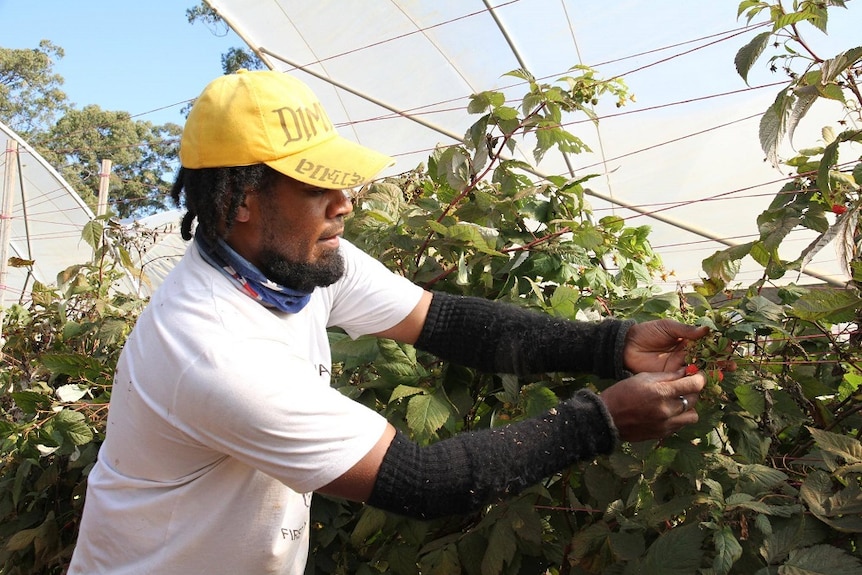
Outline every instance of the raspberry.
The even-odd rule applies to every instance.
[[[847,206],[839,204],[834,204],[831,208],[833,213],[840,215],[844,214],[847,210]]]
[[[699,370],[696,364],[690,364],[685,367],[685,374],[688,375],[692,375],[696,374]]]

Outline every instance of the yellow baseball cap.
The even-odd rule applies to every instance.
[[[263,163],[290,177],[308,184],[329,189],[343,189],[357,187],[370,181],[383,169],[396,163],[392,158],[339,136],[318,99],[307,85],[293,77],[277,71],[255,71],[241,70],[236,73],[219,77],[207,85],[195,102],[185,124],[180,145],[180,159],[183,167],[192,169],[243,166]]]

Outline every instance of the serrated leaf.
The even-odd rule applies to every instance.
[[[355,527],[350,535],[350,542],[354,547],[359,548],[365,545],[366,541],[382,529],[386,525],[387,516],[385,512],[379,509],[365,505],[362,510],[361,515]]]
[[[813,16],[810,13],[803,11],[779,15],[780,16],[774,20],[773,30],[776,31],[787,26],[807,20]]]
[[[416,387],[403,385],[398,385],[393,391],[390,397],[389,402],[393,402],[406,397],[411,397],[418,394],[424,393],[425,389],[420,387]]]
[[[737,71],[744,81],[748,84],[747,76],[751,68],[763,52],[768,44],[772,32],[765,32],[757,35],[737,52],[734,61]]]
[[[124,319],[118,318],[107,318],[102,320],[99,326],[98,334],[103,343],[110,344],[115,344],[123,340],[128,332],[129,326],[128,322]]]
[[[92,429],[89,426],[86,418],[82,413],[69,409],[63,409],[54,416],[53,421],[55,431],[59,432],[63,438],[68,440],[74,445],[84,445],[93,440],[94,436]]]
[[[446,423],[450,413],[450,406],[442,397],[442,392],[412,396],[408,403],[407,414],[407,423],[411,430],[420,434],[429,435],[437,431]]]
[[[701,564],[704,552],[700,549],[705,535],[697,525],[685,525],[670,530],[661,535],[648,549],[644,560],[638,573],[642,575],[690,575],[697,572]]]
[[[787,560],[781,568],[780,575],[859,575],[862,571],[862,562],[857,558],[840,549],[824,544],[791,551]]]
[[[862,462],[862,443],[858,440],[852,437],[831,432],[811,427],[807,427],[818,446],[825,451],[832,453],[841,457],[849,464]]]
[[[822,196],[826,199],[829,204],[833,203],[834,193],[831,180],[829,176],[831,170],[838,160],[839,155],[838,146],[842,141],[837,139],[825,147],[824,152],[819,165],[816,182]]]
[[[860,306],[862,300],[851,291],[837,288],[824,288],[812,290],[798,299],[789,311],[790,315],[794,316],[807,321],[815,322],[826,318],[833,317],[842,312],[851,313]]]
[[[420,564],[421,573],[431,575],[449,575],[462,572],[461,561],[458,552],[458,548],[454,545],[450,544],[438,549],[434,550],[422,556]]]
[[[734,392],[737,397],[738,404],[749,413],[753,415],[758,416],[764,412],[765,408],[765,401],[763,393],[749,386],[742,385],[734,388]]]
[[[553,391],[543,385],[528,385],[523,391],[524,410],[526,415],[530,417],[537,416],[555,407],[558,403],[559,399]]]
[[[502,521],[500,521],[494,524],[489,537],[487,549],[482,560],[481,569],[482,575],[498,575],[503,572],[504,566],[511,563],[517,548],[517,541],[514,533],[509,524]]]
[[[542,544],[543,528],[543,521],[539,514],[534,506],[535,499],[535,495],[526,495],[509,505],[507,517],[509,520],[512,530],[520,540],[528,542],[537,545]]]
[[[787,522],[781,524],[782,526],[767,535],[760,550],[760,555],[770,564],[776,564],[783,560],[791,550],[799,548],[805,532],[804,528],[805,522],[800,515]],[[757,518],[762,524],[765,520],[768,525],[769,523],[765,515],[758,515]],[[766,529],[771,529],[771,525]],[[764,528],[760,530],[764,533]]]
[[[82,229],[82,238],[94,251],[98,249],[102,242],[102,237],[104,228],[101,222],[94,219],[85,224]]]
[[[816,87],[812,86],[804,86],[795,90],[797,98],[788,117],[786,130],[790,141],[792,141],[797,127],[802,118],[806,115],[818,98],[820,94]]]
[[[786,123],[789,112],[793,104],[793,97],[785,91],[780,91],[773,103],[766,111],[761,119],[759,127],[759,138],[761,147],[771,164],[777,168],[779,164],[778,151],[780,144],[786,132]]]
[[[56,353],[56,354],[44,354],[41,359],[42,364],[55,375],[62,374],[75,378],[79,378],[93,381],[100,376],[103,365],[97,360],[87,356],[76,354],[66,354]]]
[[[740,270],[742,258],[749,254],[753,243],[749,243],[716,252],[702,261],[702,270],[711,278],[718,279],[725,283],[731,281]]]
[[[516,403],[518,400],[520,392],[520,381],[519,377],[513,374],[501,374],[500,378],[502,382],[505,397],[505,401],[512,403]]]
[[[33,391],[22,391],[18,392],[14,392],[10,394],[17,407],[27,414],[34,414],[40,409],[44,410],[50,408],[52,402],[50,397],[44,394]]]
[[[742,555],[742,548],[729,526],[724,526],[713,534],[713,541],[716,552],[716,556],[713,561],[713,569],[717,575],[725,575],[730,572],[733,565]]]
[[[827,231],[821,234],[804,249],[800,254],[800,274],[818,253],[832,241],[838,235],[842,228],[837,223],[828,228]]]
[[[346,336],[336,340],[331,343],[331,351],[334,362],[344,363],[346,369],[352,369],[357,366],[375,360],[379,355],[378,338],[367,336],[360,337],[354,340]]]
[[[633,561],[642,555],[645,549],[645,538],[643,534],[639,532],[614,532],[609,535],[608,540],[610,548],[616,557],[624,561]]]
[[[758,486],[761,490],[765,491],[770,489],[787,481],[788,476],[780,470],[760,464],[750,464],[741,466],[739,473],[744,480]]]

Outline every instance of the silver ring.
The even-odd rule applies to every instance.
[[[682,413],[686,412],[689,408],[689,403],[688,399],[684,396],[680,394],[679,398],[681,401],[683,406]]]

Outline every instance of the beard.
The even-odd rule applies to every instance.
[[[314,263],[294,261],[266,247],[260,255],[260,271],[269,279],[286,288],[310,294],[317,287],[325,287],[331,285],[343,276],[345,269],[345,262],[339,250],[334,250],[325,254]]]

